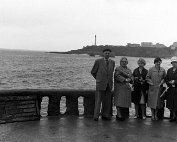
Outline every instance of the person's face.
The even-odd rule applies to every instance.
[[[176,61],[171,63],[173,67],[177,68],[177,62]]]
[[[160,67],[160,66],[162,62],[160,61],[156,62],[155,61],[155,66]]]
[[[126,62],[128,61],[123,59],[120,63],[120,65],[124,67],[127,66],[128,63]]]
[[[140,62],[138,62],[138,66],[141,68],[143,68],[144,67],[144,63]]]
[[[110,55],[110,51],[107,51],[103,52],[103,54],[105,58],[105,59],[109,59]]]

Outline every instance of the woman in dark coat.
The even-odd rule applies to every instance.
[[[169,68],[167,72],[167,74],[165,80],[166,83],[169,88],[168,87],[167,96],[167,102],[166,107],[173,113],[172,116],[173,116],[170,120],[170,122],[175,121],[176,121],[177,124],[177,57],[172,57],[171,59],[171,63],[173,67]]]
[[[146,117],[146,107],[147,97],[148,85],[146,81],[146,76],[148,72],[149,71],[144,68],[145,64],[146,66],[146,61],[142,58],[140,58],[137,63],[139,67],[137,68],[133,71],[134,81],[133,87],[134,89],[132,93],[132,101],[135,105],[135,118],[139,118],[140,117],[138,112],[139,108],[141,108],[142,114],[142,118],[145,119]]]

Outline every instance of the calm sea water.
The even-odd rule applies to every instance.
[[[11,89],[53,89],[51,88],[60,89],[95,89],[95,81],[90,74],[91,69],[94,63],[95,59],[96,59],[101,57],[91,57],[88,55],[74,55],[56,54],[40,52],[22,51],[16,51],[0,50],[0,90]],[[137,63],[138,57],[127,57],[129,62],[128,67],[133,70],[137,67]],[[167,70],[171,65],[169,59],[163,59],[162,66]],[[145,67],[148,69],[153,66],[153,58],[145,58],[147,63]],[[116,56],[116,57],[112,59],[116,61],[116,66],[118,66],[121,57]],[[47,106],[47,98],[42,105]]]

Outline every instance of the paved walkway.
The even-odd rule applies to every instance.
[[[111,121],[106,121],[100,120],[96,122],[91,119],[80,117],[68,116],[58,118],[60,117],[42,117],[40,121],[19,122],[15,123],[3,124],[0,125],[0,142],[177,142],[177,124],[168,122],[167,119],[159,121],[153,121],[153,123],[149,117],[145,120],[140,120],[131,118],[123,122],[117,121],[114,116]]]

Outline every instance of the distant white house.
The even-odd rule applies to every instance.
[[[176,47],[177,47],[177,42],[173,42],[173,46]]]
[[[127,43],[127,45],[125,46],[132,47],[140,47],[140,44],[134,43]]]
[[[141,47],[154,47],[152,42],[141,42]]]
[[[173,50],[175,50],[177,47],[177,42],[173,42],[173,44],[169,47]]]

